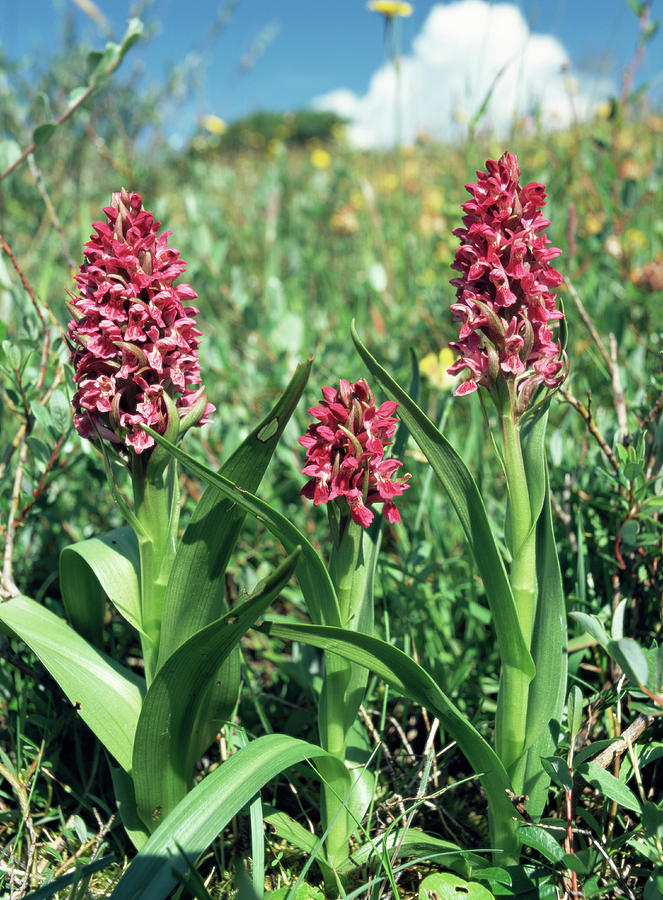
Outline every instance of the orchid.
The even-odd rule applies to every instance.
[[[457,302],[450,307],[460,325],[459,339],[449,344],[461,357],[446,370],[453,375],[467,371],[467,376],[454,393],[460,396],[476,391],[479,385],[491,390],[498,380],[506,380],[517,414],[523,414],[535,389],[542,384],[551,389],[559,386],[566,376],[564,357],[560,342],[554,338],[553,325],[564,316],[556,306],[554,290],[564,279],[549,263],[562,252],[552,246],[544,231],[551,223],[540,213],[546,199],[544,185],[536,183],[519,186],[520,170],[515,154],[506,151],[498,161],[488,159],[485,172],[477,172],[477,182],[465,185],[472,198],[463,204],[464,226],[453,231],[461,242],[452,267],[462,274],[451,281],[457,290]]]
[[[396,474],[402,463],[394,459],[384,459],[385,448],[396,431],[397,420],[391,416],[399,404],[388,400],[377,407],[375,398],[367,383],[361,379],[354,384],[342,378],[339,388],[322,387],[323,404],[309,408],[309,413],[320,421],[311,425],[299,442],[306,450],[307,463],[302,472],[311,478],[301,490],[302,495],[314,501],[314,505],[336,501],[361,526],[368,527],[375,516],[369,506],[383,502],[383,513],[388,522],[399,523],[402,519],[392,499],[408,489],[409,474],[399,478]]]
[[[75,427],[82,436],[91,440],[106,439],[126,458],[128,453],[141,454],[154,446],[154,440],[141,426],[148,425],[163,435],[174,424],[169,420],[176,415],[179,419],[177,431],[208,422],[214,407],[208,402],[201,383],[198,349],[201,333],[196,327],[197,308],[187,304],[198,296],[188,283],[174,284],[187,267],[176,249],[167,246],[170,232],[159,233],[160,224],[143,206],[140,194],[123,189],[112,196],[110,206],[104,208],[107,221],[92,223],[95,232],[85,246],[85,261],[75,279],[79,293],[70,295],[69,309],[73,317],[68,326],[68,341],[77,387],[73,399]]]

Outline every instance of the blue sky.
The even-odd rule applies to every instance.
[[[211,112],[229,121],[256,109],[291,109],[316,103],[349,111],[363,121],[364,143],[381,142],[376,127],[391,89],[384,71],[384,32],[380,16],[367,10],[365,0],[239,0],[221,33],[210,39],[211,30],[225,0],[160,0],[147,6],[146,21],[156,29],[149,41],[131,51],[130,64],[142,61],[147,81],[162,82],[169,64],[190,64],[202,83],[196,94],[188,100],[171,132],[187,133],[201,114]],[[467,106],[464,115],[471,115],[504,61],[511,65],[514,85],[501,75],[495,93],[504,96],[518,87],[521,111],[534,100],[522,96],[523,83],[548,82],[563,55],[567,56],[576,87],[578,108],[584,108],[619,86],[638,39],[637,21],[626,0],[502,0],[465,0],[459,3],[413,0],[414,15],[402,21],[401,43],[406,72],[405,106],[417,108],[440,106],[436,120],[425,116],[404,127],[435,132],[458,117],[459,107]],[[82,10],[84,0],[0,0],[0,39],[4,52],[14,58],[34,56],[43,67],[56,44],[66,12],[76,20],[81,43],[100,48],[108,34]],[[653,81],[658,98],[662,88],[663,35],[659,33],[648,46],[635,82]],[[96,0],[96,7],[106,18],[117,37],[137,4],[122,0]],[[507,44],[514,33],[530,50],[519,55],[492,59],[496,43]],[[240,62],[262,38],[266,45],[247,71],[240,71]],[[440,36],[448,39],[441,59],[432,58]],[[653,15],[663,16],[663,0],[653,0]],[[460,28],[466,39],[459,42],[449,28]],[[492,118],[497,126],[505,111],[495,108]],[[559,95],[551,104],[562,104]]]

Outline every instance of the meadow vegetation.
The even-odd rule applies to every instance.
[[[3,591],[19,590],[62,615],[57,561],[66,546],[120,526],[123,518],[106,483],[103,459],[71,426],[72,371],[62,333],[70,316],[64,304],[93,222],[121,186],[141,193],[146,206],[174,233],[201,311],[200,360],[208,396],[218,409],[209,424],[186,435],[186,450],[216,471],[276,402],[301,361],[313,358],[310,378],[256,494],[291,520],[327,559],[330,540],[326,515],[300,496],[304,452],[299,445],[323,386],[368,375],[350,337],[351,321],[367,348],[402,385],[411,385],[421,407],[455,446],[477,482],[502,550],[505,488],[479,397],[454,398],[447,346],[458,335],[449,308],[456,294],[449,284],[466,181],[507,148],[518,156],[524,180],[546,184],[551,243],[564,251],[557,261],[568,334],[569,377],[551,400],[547,445],[554,529],[568,611],[586,615],[569,621],[569,690],[574,689],[555,756],[543,764],[552,778],[542,825],[524,833],[525,853],[508,880],[490,857],[485,795],[464,758],[431,713],[370,674],[358,721],[376,778],[361,832],[380,849],[376,859],[360,858],[343,885],[348,896],[422,898],[432,889],[440,896],[622,897],[653,899],[663,896],[662,604],[663,494],[663,112],[639,94],[608,104],[591,121],[548,132],[544,122],[515,122],[508,138],[497,140],[476,128],[460,146],[420,138],[416,146],[385,152],[358,151],[345,143],[339,122],[256,117],[224,136],[203,129],[178,153],[161,137],[160,98],[139,92],[127,76],[133,49],[118,72],[100,75],[93,95],[0,184],[0,526],[4,544]],[[0,643],[0,895],[55,894],[59,878],[75,873],[57,897],[108,895],[135,851],[118,817],[106,754],[55,682],[23,642],[3,627]],[[386,524],[375,579],[375,633],[423,665],[485,737],[492,732],[500,663],[483,585],[448,500],[414,441],[402,433],[404,470],[413,477],[399,504],[402,525]],[[218,769],[246,740],[281,732],[317,743],[316,698],[322,679],[320,650],[251,629],[242,640],[241,691],[236,711],[198,763],[196,781]],[[270,897],[318,898],[330,890],[310,857],[252,810],[235,815],[185,880],[182,896],[255,897],[247,878],[258,868]],[[82,53],[61,55],[40,85],[2,61],[13,87],[2,95],[1,171],[29,144],[32,129],[61,115],[74,88],[87,84]],[[225,601],[234,609],[282,559],[283,551],[262,520],[247,515],[225,576]],[[263,814],[277,808],[320,835],[319,784],[303,762],[272,779],[262,791]],[[140,650],[133,630],[110,609],[105,623],[117,658],[140,673]],[[306,620],[299,587],[290,580],[271,611]],[[203,487],[185,466],[180,471],[183,528]],[[441,856],[434,840],[458,843],[463,852]],[[406,825],[403,852],[386,838]]]

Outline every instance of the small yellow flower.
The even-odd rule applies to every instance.
[[[324,169],[329,167],[332,161],[330,153],[322,147],[317,147],[312,150],[310,157],[311,164],[316,168],[320,169]]]
[[[446,391],[450,390],[454,385],[456,380],[455,376],[447,374],[447,369],[452,365],[456,358],[454,354],[450,348],[444,347],[438,354],[430,353],[420,360],[420,371],[430,381],[431,385],[439,390]]]
[[[380,13],[390,19],[394,17],[407,17],[411,15],[413,11],[413,7],[410,3],[403,0],[369,0],[367,5],[370,10]]]
[[[426,212],[435,213],[441,213],[444,206],[444,195],[438,187],[435,186],[425,189],[422,195],[422,207]]]
[[[221,135],[225,133],[227,129],[227,124],[218,116],[213,114],[209,114],[202,117],[201,122],[202,126],[210,133],[216,135]]]
[[[596,235],[600,233],[604,225],[604,217],[602,214],[598,215],[590,213],[584,218],[584,233],[591,235]]]
[[[612,106],[608,101],[603,101],[596,106],[595,113],[598,119],[608,119],[612,112]]]
[[[645,250],[650,244],[647,237],[641,230],[634,228],[629,228],[623,233],[624,243],[629,251]]]
[[[377,175],[375,181],[375,186],[379,192],[388,193],[392,193],[398,188],[399,180],[397,174],[393,172],[382,172]]]

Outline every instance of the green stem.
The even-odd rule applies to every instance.
[[[502,445],[509,500],[510,541],[512,558],[510,570],[510,581],[519,620],[526,645],[530,650],[536,610],[537,592],[536,565],[536,532],[534,526],[520,436],[520,428],[506,412],[502,417]],[[527,713],[530,681],[521,671],[504,665],[501,675],[496,726],[496,746],[498,754],[509,773],[525,747]],[[522,785],[514,783],[513,788],[516,793],[522,793]]]
[[[176,472],[172,472],[167,485],[161,472],[151,479],[145,473],[144,468],[138,460],[132,470],[135,515],[141,527],[137,535],[140,561],[141,623],[143,633],[141,637],[146,681],[149,686],[156,672],[161,626],[163,602],[175,553],[174,536],[176,532],[178,507],[176,494],[177,488]],[[176,466],[174,461],[169,465]]]
[[[348,709],[353,664],[332,653],[325,653],[325,674],[319,716],[319,727],[322,746],[332,754],[342,765],[326,769],[323,762],[321,770],[325,780],[322,787],[322,825],[327,832],[326,855],[333,867],[338,867],[347,859],[349,838],[354,826],[347,811],[341,808],[350,786],[350,779],[346,765],[346,751],[347,733],[357,710]],[[334,541],[329,568],[338,599],[342,627],[351,627],[366,590],[366,567],[363,563],[362,552],[363,528],[350,520],[342,521],[338,543]]]

